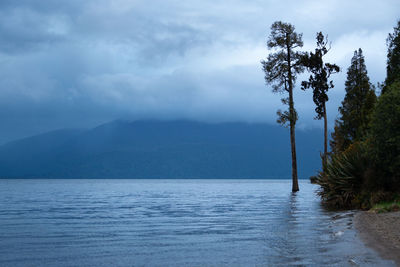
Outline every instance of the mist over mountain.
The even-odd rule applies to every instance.
[[[144,121],[113,121],[88,130],[76,129],[59,130],[11,142],[0,147],[0,178],[7,178],[250,178],[289,178],[291,174],[289,133],[287,129],[266,124],[224,123],[213,124],[190,121],[168,121],[146,120]],[[307,178],[320,168],[320,159],[319,152],[322,148],[322,130],[297,131],[297,142],[299,178]]]

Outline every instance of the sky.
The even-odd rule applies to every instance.
[[[273,94],[270,87],[265,83],[260,61],[269,54],[266,44],[272,22],[279,20],[293,24],[298,33],[303,33],[304,51],[314,51],[316,33],[322,31],[331,40],[331,49],[325,58],[329,62],[338,64],[343,71],[333,77],[335,88],[329,92],[328,115],[330,128],[338,114],[337,109],[344,96],[344,81],[354,50],[362,47],[371,82],[375,84],[384,80],[386,71],[386,38],[400,18],[400,4],[398,0],[291,1],[277,0],[201,0],[196,1],[160,0],[0,0],[0,144],[15,139],[61,128],[88,128],[116,119],[136,120],[141,119],[186,119],[210,122],[224,122],[235,121],[275,124],[277,109],[282,108],[279,94]],[[300,91],[299,83],[308,76],[304,74],[298,77],[295,92],[295,106],[299,114],[298,128],[303,129],[322,127],[322,121],[313,120],[315,115],[311,92]]]

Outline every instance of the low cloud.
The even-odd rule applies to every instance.
[[[279,95],[272,94],[270,88],[265,85],[260,62],[268,53],[265,44],[270,25],[276,20],[288,21],[296,26],[297,32],[304,32],[305,50],[314,50],[315,33],[321,30],[329,35],[333,47],[326,59],[342,66],[342,72],[334,77],[336,86],[331,92],[328,106],[331,125],[337,113],[337,108],[344,95],[344,81],[353,51],[361,47],[365,54],[368,71],[373,83],[383,81],[385,77],[386,37],[396,23],[400,9],[396,1],[364,1],[362,5],[347,1],[302,1],[295,4],[291,1],[194,1],[156,0],[151,2],[122,0],[78,1],[28,0],[14,1],[5,0],[0,3],[0,109],[0,120],[4,129],[0,134],[0,144],[16,138],[54,129],[68,127],[91,127],[97,124],[118,118],[133,119],[151,118],[170,119],[190,119],[206,121],[241,121],[274,123],[276,119],[276,110],[281,107]],[[320,122],[313,120],[315,110],[310,93],[297,90],[295,98],[300,117],[299,127],[320,127]]]

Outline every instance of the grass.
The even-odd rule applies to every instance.
[[[400,201],[394,201],[390,202],[382,202],[374,205],[370,210],[371,211],[377,213],[389,212],[396,211],[400,211]]]

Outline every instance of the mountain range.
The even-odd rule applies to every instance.
[[[191,121],[160,121],[156,120],[128,121],[117,120],[91,129],[66,129],[54,131],[14,141],[0,146],[0,178],[164,178],[286,178],[291,178],[291,165],[289,132],[287,128],[265,124],[231,123],[207,123]],[[320,154],[323,142],[322,130],[317,129],[305,131],[297,130],[296,135],[299,177],[306,178],[317,173],[321,163]]]

